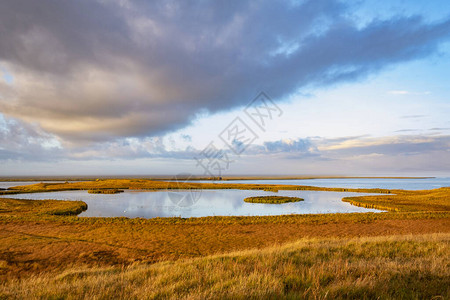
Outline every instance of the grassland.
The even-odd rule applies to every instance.
[[[302,186],[285,186],[183,183],[178,184],[132,179],[53,184],[45,183],[0,192],[7,193],[42,192],[63,190],[117,189],[228,188],[281,190],[288,189],[375,192],[384,194],[343,199],[355,205],[380,208],[390,211],[385,213],[302,215],[252,217],[162,218],[151,219],[103,218],[81,218],[74,215],[87,208],[83,202],[47,200],[43,201],[0,199],[0,283],[0,297],[35,298],[60,298],[69,297],[109,298],[113,295],[124,298],[141,297],[146,294],[150,298],[237,298],[245,296],[259,297],[350,298],[415,298],[448,297],[450,213],[450,187],[426,191],[413,191],[368,189],[331,189]]]
[[[248,197],[244,199],[245,202],[252,203],[276,204],[280,204],[294,202],[304,201],[304,199],[302,198],[296,197],[276,196],[257,196],[255,197]]]
[[[59,216],[64,216],[77,215],[88,208],[85,202],[79,201],[71,201],[49,200],[38,201],[34,200],[10,199],[0,199],[0,216],[14,215],[17,216],[27,217]]]
[[[129,179],[108,179],[92,181],[57,183],[42,183],[30,185],[12,187],[5,191],[0,191],[1,194],[12,194],[25,193],[46,192],[72,190],[114,189],[154,190],[187,189],[231,189],[254,190],[269,190],[275,192],[279,190],[311,190],[320,191],[343,192],[387,193],[388,194],[394,192],[402,193],[406,191],[398,190],[374,189],[358,189],[336,188],[328,188],[308,186],[290,185],[275,185],[257,184],[209,183],[187,182],[168,182],[151,180]]]
[[[339,298],[354,299],[448,299],[450,295],[450,234],[435,234],[431,235],[378,237],[373,238],[315,239],[304,239],[290,244],[258,250],[250,250],[221,255],[208,256],[201,258],[168,262],[101,268],[70,268],[59,274],[44,274],[38,277],[31,277],[21,281],[12,280],[0,286],[0,297],[28,299],[38,298],[47,299],[82,298],[163,299],[167,298],[180,299],[234,299],[251,298],[256,299],[267,298],[291,299],[295,298],[314,299],[335,299]]]

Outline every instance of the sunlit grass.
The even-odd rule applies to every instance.
[[[44,200],[34,200],[12,199],[2,198],[0,201],[0,216],[21,216],[25,217],[27,216],[34,219],[38,217],[55,215],[60,216],[64,216],[77,215],[87,209],[86,203],[79,201]]]
[[[124,192],[123,190],[117,189],[92,189],[87,191],[89,192],[87,193],[94,194],[115,194]]]
[[[311,190],[322,191],[345,192],[385,193],[387,194],[391,193],[391,190],[383,189],[359,189],[337,188],[329,188],[308,186],[292,185],[277,185],[255,184],[245,184],[223,183],[219,184],[213,183],[183,182],[169,182],[139,179],[104,179],[106,180],[86,181],[82,182],[64,183],[42,183],[30,185],[11,187],[7,192],[9,193],[14,192],[19,193],[42,192],[73,190],[108,189],[141,189],[154,190],[177,189],[231,189],[254,190],[266,190],[270,191],[285,190]]]
[[[370,196],[350,197],[343,198],[343,201],[351,203],[353,205],[369,208],[374,208],[383,210],[398,211],[450,211],[450,187],[441,188],[432,190],[408,191],[403,191],[394,195]]]
[[[248,197],[243,200],[246,202],[251,203],[255,203],[276,204],[280,204],[284,203],[295,202],[304,201],[304,199],[302,198],[296,197],[276,196],[256,196],[254,197]]]
[[[54,299],[71,298],[94,298],[107,299],[111,298],[182,299],[207,299],[278,298],[333,299],[340,298],[363,299],[373,298],[386,299],[448,299],[450,282],[450,259],[450,234],[436,234],[432,235],[317,240],[305,239],[287,245],[267,248],[262,250],[250,250],[181,261],[102,268],[71,268],[58,273],[44,274],[38,277],[30,277],[20,280],[11,280],[0,285],[0,297],[33,299],[38,298]]]

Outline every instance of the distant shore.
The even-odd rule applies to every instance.
[[[324,176],[310,176],[306,175],[292,176],[286,176],[268,175],[256,176],[248,175],[250,176],[233,175],[231,176],[226,176],[214,178],[210,177],[195,176],[187,177],[177,176],[176,179],[181,180],[197,181],[202,180],[219,180],[223,181],[238,180],[299,180],[322,179],[426,179],[437,178],[437,176]],[[43,181],[41,182],[50,181],[87,181],[99,179],[130,179],[153,180],[174,180],[176,176],[4,176],[0,176],[0,182],[19,181]]]

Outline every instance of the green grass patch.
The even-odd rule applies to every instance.
[[[123,190],[117,189],[92,189],[87,191],[89,192],[87,193],[94,194],[116,194],[124,192]]]
[[[254,197],[248,197],[244,199],[245,202],[252,203],[274,204],[280,204],[294,202],[304,201],[304,199],[302,198],[297,197],[277,196],[256,196]]]

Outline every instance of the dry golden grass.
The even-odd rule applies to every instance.
[[[450,234],[436,234],[432,235],[378,237],[368,238],[309,240],[301,240],[291,244],[258,250],[253,250],[173,262],[165,262],[148,265],[144,264],[104,268],[72,268],[59,273],[45,274],[20,280],[11,280],[0,285],[0,298],[23,299],[109,299],[113,298],[128,299],[239,299],[247,298],[258,299],[264,298],[291,299],[297,298],[317,299],[448,299],[450,295]]]
[[[314,190],[321,191],[350,192],[386,193],[391,193],[391,190],[381,189],[358,189],[336,188],[328,188],[308,186],[290,185],[277,185],[255,184],[245,184],[223,183],[219,184],[213,183],[183,182],[169,182],[140,179],[104,179],[106,180],[86,181],[82,182],[64,183],[42,183],[30,185],[12,187],[7,191],[3,191],[3,193],[21,193],[44,192],[71,190],[109,189],[146,189],[150,190],[173,189],[238,189],[261,190],[268,189],[275,191],[283,189],[288,190]],[[401,193],[401,190],[394,190]]]
[[[0,200],[0,216],[4,216],[39,217],[47,215],[63,215],[67,216],[72,215],[77,215],[88,208],[85,202],[79,201],[44,200],[40,201],[33,200],[11,199],[5,198]]]
[[[348,197],[343,199],[343,201],[350,202],[351,204],[368,208],[376,208],[384,210],[395,211],[450,211],[450,187],[441,188],[432,190],[410,191],[403,191],[399,192],[395,195],[370,196],[354,197]]]

